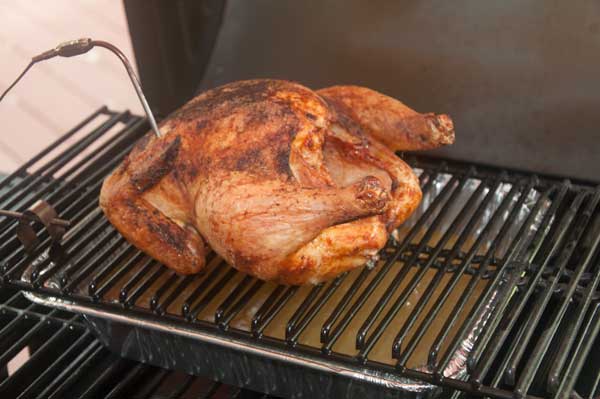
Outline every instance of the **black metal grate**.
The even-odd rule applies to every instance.
[[[103,347],[82,322],[81,316],[33,304],[15,289],[5,288],[0,291],[0,312],[2,345],[0,363],[0,394],[4,397],[18,399],[41,398],[86,398],[193,399],[205,398],[222,399],[269,399],[274,397],[219,383],[203,378],[167,370],[120,358]]]
[[[586,399],[599,395],[600,361],[597,349],[600,312],[598,299],[600,222],[598,207],[599,191],[584,185],[457,162],[446,162],[423,157],[408,159],[411,164],[421,170],[420,178],[426,198],[417,214],[400,229],[398,242],[390,241],[376,267],[348,272],[331,282],[312,287],[285,287],[263,282],[232,270],[213,254],[204,275],[183,277],[175,274],[130,246],[107,222],[96,204],[102,178],[112,170],[147,128],[142,118],[100,110],[2,182],[1,207],[22,211],[39,198],[45,198],[66,218],[75,222],[59,250],[48,256],[49,239],[42,234],[42,243],[33,256],[26,256],[14,234],[15,221],[0,220],[0,253],[2,282],[13,287],[64,298],[127,314],[142,314],[160,323],[180,322],[194,328],[299,352],[318,354],[325,361],[333,359],[491,397],[566,397],[574,391]],[[454,365],[459,351],[476,328],[478,337],[468,358],[468,374],[449,377],[443,373]],[[491,315],[485,311],[491,303],[495,307]]]

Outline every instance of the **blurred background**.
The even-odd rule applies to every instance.
[[[142,109],[122,64],[113,54],[103,49],[95,49],[84,55],[71,58],[56,58],[48,62],[36,64],[0,104],[0,119],[2,126],[0,137],[0,174],[12,171],[79,122],[93,111],[104,105],[116,110],[130,109],[133,113],[142,114]],[[0,89],[4,90],[21,72],[33,56],[54,47],[60,42],[81,37],[89,37],[108,41],[118,46],[135,65],[135,59],[128,30],[123,2],[115,0],[56,0],[48,1],[26,0],[0,0],[0,14],[2,18],[2,27],[0,31]]]
[[[449,113],[456,125],[456,144],[435,151],[429,155],[592,181],[600,182],[600,78],[600,1],[578,0],[575,7],[571,2],[539,0],[507,0],[502,2],[413,0],[402,1],[380,0],[365,2],[361,0],[302,1],[248,0],[86,0],[70,1],[0,0],[1,25],[0,34],[0,88],[9,84],[26,65],[30,57],[65,40],[86,36],[109,41],[121,48],[136,66],[147,98],[159,120],[201,91],[232,81],[253,78],[277,78],[297,81],[314,89],[337,84],[358,84],[399,99],[419,112]],[[0,106],[0,171],[9,171],[103,104],[116,111],[129,110],[141,115],[142,111],[126,74],[116,57],[103,49],[95,49],[82,57],[66,59],[58,58],[36,65]]]

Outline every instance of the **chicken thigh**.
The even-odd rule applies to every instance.
[[[275,80],[249,80],[226,85],[199,95],[159,125],[163,135],[160,139],[149,133],[137,144],[125,160],[103,183],[99,204],[109,220],[132,244],[181,274],[197,273],[204,268],[206,252],[211,248],[237,269],[262,279],[287,284],[319,283],[373,259],[386,242],[389,234],[413,212],[422,197],[417,179],[410,168],[391,151],[425,149],[451,143],[454,138],[452,122],[446,115],[419,114],[393,99],[368,89],[351,86],[337,86],[315,92],[298,84]]]

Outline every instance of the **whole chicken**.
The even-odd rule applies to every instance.
[[[320,282],[362,265],[374,258],[387,241],[388,235],[414,211],[422,197],[418,180],[408,166],[393,151],[429,149],[454,142],[453,122],[447,115],[419,114],[396,100],[366,88],[351,86],[336,86],[315,91],[295,83],[277,80],[249,80],[232,83],[206,92],[193,99],[160,124],[162,135],[160,139],[149,133],[140,140],[119,167],[104,182],[100,196],[100,205],[109,220],[129,242],[180,274],[198,273],[205,267],[205,257],[210,247],[236,269],[265,280],[294,285]]]

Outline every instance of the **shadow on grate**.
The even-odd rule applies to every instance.
[[[585,185],[458,162],[421,157],[407,158],[419,175],[424,194],[422,204],[381,253],[380,260],[372,267],[352,271],[318,286],[288,287],[263,282],[242,274],[227,266],[217,254],[210,254],[205,274],[181,277],[132,247],[112,228],[98,207],[97,199],[103,177],[111,171],[148,128],[143,119],[124,113],[114,113],[102,108],[2,182],[0,207],[23,211],[42,197],[56,208],[60,216],[74,222],[58,247],[49,250],[50,238],[40,229],[40,244],[32,254],[25,253],[15,235],[15,221],[0,218],[0,251],[2,283],[11,286],[68,301],[125,319],[143,319],[165,329],[200,332],[224,344],[234,339],[251,349],[256,346],[298,361],[306,354],[321,367],[341,367],[356,378],[382,373],[393,380],[397,389],[405,389],[407,376],[429,390],[432,384],[492,397],[567,397],[574,392],[589,399],[597,396],[600,364],[593,349],[600,327],[598,302],[600,221],[598,210],[599,191]]]

